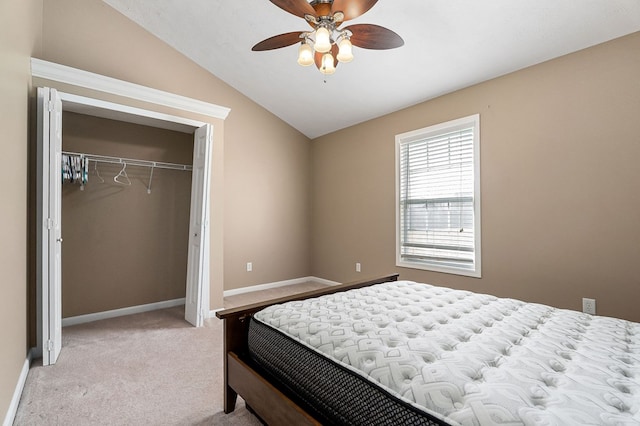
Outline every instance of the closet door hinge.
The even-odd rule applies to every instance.
[[[54,345],[52,340],[47,340],[47,351],[51,352],[52,351],[54,350]]]
[[[46,101],[46,107],[48,111],[49,112],[53,112],[55,109],[54,102],[50,101]]]
[[[53,229],[54,225],[54,222],[52,218],[47,218],[46,225],[47,229],[49,230]]]

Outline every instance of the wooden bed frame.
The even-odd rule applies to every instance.
[[[253,314],[268,306],[293,300],[301,300],[391,281],[398,281],[398,273],[386,276],[347,283],[262,302],[224,310],[216,312],[216,316],[224,321],[224,412],[229,413],[234,411],[238,394],[244,399],[248,409],[258,416],[263,422],[270,424],[321,425],[316,420],[285,395],[266,379],[252,366],[248,356],[248,332],[249,320]]]

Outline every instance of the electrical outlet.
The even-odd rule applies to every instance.
[[[355,265],[355,268],[356,272],[361,272],[361,265],[358,261]]]
[[[252,270],[252,262],[247,262],[246,266],[246,270],[247,272],[251,272]]]
[[[595,315],[596,313],[596,299],[584,298],[582,299],[583,305],[583,312],[589,314]]]

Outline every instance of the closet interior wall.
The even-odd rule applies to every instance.
[[[118,164],[96,163],[91,161],[89,165],[88,182],[82,191],[79,184],[64,183],[62,190],[62,312],[63,318],[176,299],[185,298],[191,185],[191,171],[154,169],[151,184],[151,194],[147,192],[151,171],[151,167],[127,166],[126,172],[131,182],[130,186],[114,182],[114,178],[124,167]],[[68,112],[63,113],[63,151],[192,165],[194,135]]]

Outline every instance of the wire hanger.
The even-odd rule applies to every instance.
[[[114,182],[119,183],[125,185],[131,186],[131,182],[126,172],[126,166],[128,165],[124,161],[122,170],[113,178]],[[120,181],[122,180],[127,180],[125,181]]]
[[[150,174],[149,181],[147,189],[147,194],[151,194],[151,185],[154,171],[155,165],[154,163],[151,168]]]
[[[100,179],[101,183],[104,183],[105,181],[100,174],[100,173],[97,167],[98,162],[94,160],[94,171],[96,176]]]

